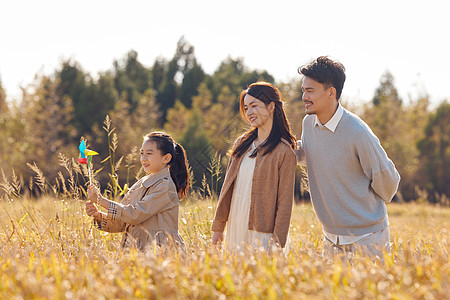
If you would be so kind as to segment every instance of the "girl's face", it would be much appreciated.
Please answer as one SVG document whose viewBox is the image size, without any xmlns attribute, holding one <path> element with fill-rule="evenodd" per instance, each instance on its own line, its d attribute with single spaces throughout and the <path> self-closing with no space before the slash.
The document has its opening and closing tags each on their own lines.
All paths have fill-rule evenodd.
<svg viewBox="0 0 450 300">
<path fill-rule="evenodd" d="M 171 159 L 171 154 L 168 153 L 164 155 L 162 155 L 155 142 L 149 140 L 143 141 L 142 147 L 140 151 L 140 161 L 143 168 L 146 173 L 150 173 L 152 174 L 156 173 L 161 170 L 167 166 Z"/>
<path fill-rule="evenodd" d="M 244 98 L 244 108 L 245 114 L 251 126 L 256 127 L 261 127 L 269 125 L 271 126 L 273 122 L 273 108 L 274 104 L 272 103 L 266 106 L 265 103 L 252 96 L 248 94 Z"/>
</svg>

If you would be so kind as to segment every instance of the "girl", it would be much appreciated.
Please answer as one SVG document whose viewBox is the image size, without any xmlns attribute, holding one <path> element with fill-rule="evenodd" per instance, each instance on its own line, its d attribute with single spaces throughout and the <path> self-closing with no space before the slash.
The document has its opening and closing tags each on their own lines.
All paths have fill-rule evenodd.
<svg viewBox="0 0 450 300">
<path fill-rule="evenodd" d="M 212 243 L 220 245 L 223 239 L 223 232 L 226 225 L 226 244 L 229 249 L 234 249 L 244 246 L 262 246 L 269 252 L 274 242 L 283 248 L 286 246 L 293 202 L 296 160 L 295 151 L 296 141 L 290 130 L 290 126 L 286 117 L 280 93 L 276 87 L 269 83 L 259 82 L 252 84 L 240 94 L 240 110 L 242 118 L 253 127 L 235 141 L 222 189 L 219 198 L 219 202 L 212 225 L 213 236 Z"/>
<path fill-rule="evenodd" d="M 91 185 L 88 189 L 88 197 L 91 201 L 87 202 L 86 207 L 87 214 L 92 217 L 100 230 L 111 232 L 124 232 L 121 243 L 122 247 L 134 247 L 143 250 L 154 241 L 159 245 L 184 245 L 183 241 L 178 232 L 179 197 L 185 197 L 189 188 L 188 165 L 185 151 L 181 145 L 175 143 L 169 135 L 159 132 L 154 132 L 145 136 L 140 153 L 140 159 L 143 169 L 147 174 L 133 185 L 120 203 L 113 202 L 102 196 L 99 189 Z M 93 202 L 107 209 L 107 213 L 99 211 Z"/>
</svg>

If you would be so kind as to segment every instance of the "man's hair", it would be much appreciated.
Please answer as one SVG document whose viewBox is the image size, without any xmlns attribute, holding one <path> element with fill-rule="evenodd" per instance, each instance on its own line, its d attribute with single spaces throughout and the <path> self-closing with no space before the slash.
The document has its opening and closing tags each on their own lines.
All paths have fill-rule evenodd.
<svg viewBox="0 0 450 300">
<path fill-rule="evenodd" d="M 326 56 L 321 56 L 316 59 L 307 65 L 298 68 L 299 73 L 316 81 L 322 84 L 326 90 L 330 87 L 334 87 L 336 90 L 336 99 L 339 100 L 341 95 L 344 84 L 346 78 L 345 71 L 345 67 L 339 61 L 334 61 Z"/>
</svg>

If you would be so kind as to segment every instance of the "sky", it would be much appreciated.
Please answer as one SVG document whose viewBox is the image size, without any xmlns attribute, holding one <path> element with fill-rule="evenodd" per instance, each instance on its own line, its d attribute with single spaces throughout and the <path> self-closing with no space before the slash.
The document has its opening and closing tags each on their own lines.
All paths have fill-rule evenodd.
<svg viewBox="0 0 450 300">
<path fill-rule="evenodd" d="M 429 95 L 432 105 L 436 106 L 446 99 L 450 100 L 450 41 L 449 37 L 450 19 L 445 1 L 428 0 L 424 1 L 377 0 L 357 1 L 341 0 L 311 1 L 261 1 L 231 0 L 225 1 L 173 0 L 159 1 L 143 0 L 79 0 L 75 1 L 55 0 L 16 0 L 0 2 L 0 79 L 9 99 L 19 99 L 20 88 L 32 83 L 35 75 L 51 75 L 61 64 L 62 60 L 73 59 L 95 78 L 98 73 L 111 69 L 114 61 L 122 58 L 131 50 L 137 51 L 139 61 L 149 68 L 157 57 L 173 58 L 177 42 L 182 36 L 195 47 L 195 57 L 207 74 L 212 74 L 226 57 L 241 58 L 249 69 L 267 70 L 278 82 L 299 79 L 297 68 L 322 55 L 327 55 L 342 62 L 346 69 L 347 78 L 342 95 L 343 99 L 358 103 L 371 101 L 382 75 L 388 70 L 394 77 L 394 84 L 405 103 L 424 95 Z"/>
</svg>

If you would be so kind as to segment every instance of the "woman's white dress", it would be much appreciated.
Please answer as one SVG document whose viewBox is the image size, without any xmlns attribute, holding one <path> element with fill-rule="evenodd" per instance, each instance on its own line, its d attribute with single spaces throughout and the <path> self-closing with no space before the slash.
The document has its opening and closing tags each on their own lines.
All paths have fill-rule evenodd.
<svg viewBox="0 0 450 300">
<path fill-rule="evenodd" d="M 225 237 L 225 242 L 228 249 L 233 251 L 234 250 L 245 249 L 248 245 L 255 248 L 263 246 L 269 253 L 273 244 L 273 233 L 264 233 L 251 230 L 248 229 L 249 215 L 251 199 L 252 181 L 255 165 L 256 158 L 249 157 L 255 148 L 253 143 L 250 150 L 244 155 L 235 181 L 231 204 Z M 287 254 L 289 250 L 289 236 L 283 252 Z"/>
</svg>

